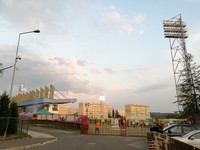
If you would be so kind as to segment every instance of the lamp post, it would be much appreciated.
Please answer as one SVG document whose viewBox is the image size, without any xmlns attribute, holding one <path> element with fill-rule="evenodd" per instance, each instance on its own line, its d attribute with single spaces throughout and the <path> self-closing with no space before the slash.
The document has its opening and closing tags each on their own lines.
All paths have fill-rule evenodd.
<svg viewBox="0 0 200 150">
<path fill-rule="evenodd" d="M 21 35 L 25 34 L 34 33 L 40 33 L 40 30 L 35 30 L 31 31 L 19 33 L 17 46 L 16 55 L 14 61 L 13 70 L 12 81 L 11 82 L 10 95 L 9 94 L 11 100 L 12 94 L 13 86 L 15 74 L 16 67 L 17 61 L 21 59 L 18 55 L 19 47 L 20 39 Z M 8 116 L 6 128 L 4 133 L 4 137 L 6 137 L 9 124 L 10 111 L 9 110 L 9 115 Z M 9 104 L 9 109 L 10 107 L 10 102 Z"/>
<path fill-rule="evenodd" d="M 17 61 L 21 59 L 18 55 L 19 47 L 20 39 L 21 35 L 25 34 L 34 33 L 40 33 L 40 30 L 34 30 L 32 31 L 31 31 L 19 33 L 18 41 L 16 53 L 14 64 L 13 72 L 11 84 L 10 93 L 10 99 L 12 97 L 12 93 L 14 80 L 15 75 L 16 65 Z"/>
</svg>

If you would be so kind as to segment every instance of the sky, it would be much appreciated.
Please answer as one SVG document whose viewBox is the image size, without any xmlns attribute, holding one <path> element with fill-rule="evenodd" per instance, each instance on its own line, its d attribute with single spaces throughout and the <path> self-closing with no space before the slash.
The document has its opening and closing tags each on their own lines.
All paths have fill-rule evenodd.
<svg viewBox="0 0 200 150">
<path fill-rule="evenodd" d="M 21 60 L 17 62 L 17 69 L 15 76 L 12 95 L 17 95 L 20 84 L 25 84 L 27 91 L 29 91 L 52 84 L 69 98 L 77 98 L 76 106 L 80 102 L 99 102 L 99 97 L 105 96 L 105 102 L 117 109 L 123 109 L 125 104 L 149 105 L 151 112 L 174 112 L 178 110 L 177 104 L 173 103 L 176 99 L 175 85 L 171 58 L 169 40 L 164 38 L 163 25 L 163 20 L 168 20 L 180 14 L 184 22 L 186 22 L 189 37 L 186 40 L 187 51 L 193 55 L 196 62 L 200 65 L 200 15 L 199 11 L 200 5 L 200 0 L 171 0 L 165 1 L 149 0 L 63 0 L 0 0 L 0 62 L 5 67 L 13 65 L 16 53 L 18 37 L 20 33 L 31 31 L 39 29 L 41 33 L 36 33 L 24 34 L 20 36 L 19 53 Z M 12 74 L 13 68 L 4 71 L 0 78 L 0 92 L 6 91 L 9 93 L 11 85 Z"/>
</svg>

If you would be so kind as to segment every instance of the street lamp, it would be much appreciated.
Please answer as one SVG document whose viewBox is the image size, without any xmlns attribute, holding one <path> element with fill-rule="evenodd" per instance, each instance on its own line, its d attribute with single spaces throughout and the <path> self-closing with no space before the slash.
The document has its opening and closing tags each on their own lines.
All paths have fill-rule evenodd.
<svg viewBox="0 0 200 150">
<path fill-rule="evenodd" d="M 11 84 L 10 95 L 9 94 L 11 100 L 12 94 L 13 84 L 15 75 L 16 65 L 17 61 L 21 59 L 22 58 L 18 56 L 19 47 L 20 39 L 21 35 L 25 34 L 34 33 L 40 33 L 40 30 L 34 30 L 32 31 L 31 31 L 19 33 L 18 40 L 17 48 L 16 53 L 15 60 L 14 58 L 14 63 L 13 68 L 14 66 L 13 71 L 12 80 Z M 9 124 L 9 120 L 10 114 L 9 112 L 9 116 L 8 116 L 6 128 L 4 133 L 4 137 L 6 137 Z M 10 107 L 10 102 L 9 104 L 9 109 Z"/>
<path fill-rule="evenodd" d="M 20 39 L 21 35 L 25 34 L 34 33 L 40 33 L 40 30 L 35 30 L 31 31 L 19 33 L 18 42 L 17 47 L 16 54 L 14 62 L 14 66 L 13 71 L 12 79 L 10 91 L 10 99 L 12 96 L 13 84 L 15 75 L 16 65 L 17 61 L 21 59 L 18 55 L 19 47 Z"/>
</svg>

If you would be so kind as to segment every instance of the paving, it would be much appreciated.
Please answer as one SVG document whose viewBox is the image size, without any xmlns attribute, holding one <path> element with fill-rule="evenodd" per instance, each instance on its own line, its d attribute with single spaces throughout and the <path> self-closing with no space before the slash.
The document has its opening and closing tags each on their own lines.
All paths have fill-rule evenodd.
<svg viewBox="0 0 200 150">
<path fill-rule="evenodd" d="M 0 141 L 0 150 L 21 150 L 29 148 L 34 148 L 32 147 L 40 146 L 54 142 L 58 139 L 57 138 L 49 134 L 43 133 L 32 131 L 29 130 L 28 134 L 33 138 L 14 139 L 12 140 Z"/>
<path fill-rule="evenodd" d="M 25 138 L 21 139 L 4 141 L 0 141 L 0 150 L 20 150 L 24 149 L 39 150 L 56 150 L 54 149 L 61 150 L 65 149 L 76 150 L 103 150 L 101 149 L 108 150 L 112 149 L 119 150 L 147 150 L 148 148 L 147 143 L 147 139 L 144 137 L 129 137 L 115 136 L 93 135 L 84 135 L 77 133 L 69 131 L 56 130 L 52 130 L 40 128 L 30 128 L 28 132 L 28 134 L 33 137 L 31 138 Z"/>
</svg>

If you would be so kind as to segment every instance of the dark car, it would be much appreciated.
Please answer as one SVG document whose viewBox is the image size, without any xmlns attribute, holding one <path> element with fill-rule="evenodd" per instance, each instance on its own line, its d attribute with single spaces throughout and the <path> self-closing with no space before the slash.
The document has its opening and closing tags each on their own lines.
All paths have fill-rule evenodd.
<svg viewBox="0 0 200 150">
<path fill-rule="evenodd" d="M 159 131 L 162 133 L 172 137 L 173 135 L 173 137 L 176 136 L 181 136 L 191 131 L 196 130 L 200 130 L 200 124 L 173 124 L 168 126 L 164 128 L 162 129 L 164 130 Z"/>
</svg>

